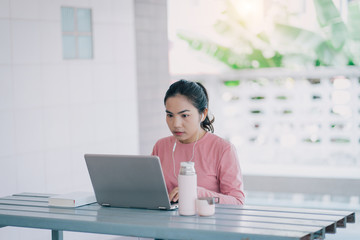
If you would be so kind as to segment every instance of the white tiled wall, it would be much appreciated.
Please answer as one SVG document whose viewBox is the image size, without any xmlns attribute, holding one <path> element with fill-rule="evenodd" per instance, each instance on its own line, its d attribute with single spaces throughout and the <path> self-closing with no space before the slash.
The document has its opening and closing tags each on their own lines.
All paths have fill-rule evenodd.
<svg viewBox="0 0 360 240">
<path fill-rule="evenodd" d="M 15 154 L 15 125 L 13 113 L 10 111 L 1 111 L 0 114 L 0 123 L 1 121 L 0 128 L 0 133 L 1 131 L 0 138 L 0 147 L 1 145 L 0 152 L 0 156 L 10 156 L 14 154 Z"/>
<path fill-rule="evenodd" d="M 45 124 L 43 121 L 42 116 L 43 112 L 41 108 L 32 108 L 34 109 L 29 108 L 24 110 L 17 110 L 14 112 L 15 120 L 14 118 L 15 124 L 15 146 L 16 150 L 15 155 L 20 154 L 24 154 L 36 152 L 42 152 L 44 149 L 44 133 L 45 135 L 44 128 Z M 34 170 L 36 170 L 36 166 L 34 164 Z"/>
<path fill-rule="evenodd" d="M 41 38 L 41 22 L 38 20 L 29 20 L 22 18 L 11 18 L 11 36 L 11 42 L 12 64 L 40 64 L 41 46 L 40 42 Z"/>
<path fill-rule="evenodd" d="M 40 5 L 40 1 L 38 0 L 27 1 L 21 0 L 10 0 L 10 8 L 11 18 L 18 19 L 28 19 L 37 20 L 41 14 L 39 11 Z"/>
<path fill-rule="evenodd" d="M 0 18 L 0 30 L 2 34 L 0 34 L 0 53 L 1 51 L 0 58 L 0 64 L 9 64 L 11 61 L 11 48 L 8 46 L 11 46 L 10 35 L 10 22 L 8 19 L 4 19 Z M 1 10 L 1 5 L 0 7 L 0 12 Z M 0 13 L 1 15 L 1 11 Z"/>
<path fill-rule="evenodd" d="M 0 85 L 0 110 L 4 110 L 12 108 L 13 104 L 13 90 L 12 73 L 12 69 L 10 65 L 0 64 L 0 80 L 1 78 Z"/>
<path fill-rule="evenodd" d="M 32 192 L 63 193 L 80 190 L 92 190 L 90 181 L 83 157 L 85 152 L 135 154 L 139 152 L 136 67 L 134 4 L 132 0 L 0 0 L 0 183 L 0 196 L 10 195 L 19 192 Z M 86 60 L 62 60 L 61 24 L 61 6 L 85 7 L 92 9 L 93 17 L 94 59 Z M 51 231 L 16 228 L 0 228 L 0 239 L 50 239 Z M 66 239 L 108 239 L 112 236 L 66 233 Z"/>
<path fill-rule="evenodd" d="M 43 92 L 43 99 L 44 107 L 57 106 L 61 106 L 65 107 L 69 104 L 70 100 L 69 94 L 70 90 L 69 89 L 70 80 L 67 76 L 67 67 L 63 64 L 48 64 L 46 68 L 41 68 L 41 78 L 46 80 L 42 84 L 43 88 L 47 90 Z"/>
<path fill-rule="evenodd" d="M 10 15 L 10 0 L 1 0 L 0 3 L 0 18 L 8 18 Z"/>
<path fill-rule="evenodd" d="M 15 109 L 21 109 L 38 108 L 42 107 L 43 103 L 42 92 L 46 89 L 44 89 L 42 84 L 43 80 L 41 77 L 41 64 L 12 64 L 13 75 L 12 82 L 13 80 L 14 104 Z"/>
<path fill-rule="evenodd" d="M 60 64 L 62 61 L 62 50 L 61 31 L 59 31 L 60 25 L 59 26 L 59 21 L 53 21 L 45 20 L 40 22 L 40 27 L 39 25 L 40 31 L 40 59 L 41 63 L 47 63 Z M 51 39 L 51 41 L 48 40 Z"/>
</svg>

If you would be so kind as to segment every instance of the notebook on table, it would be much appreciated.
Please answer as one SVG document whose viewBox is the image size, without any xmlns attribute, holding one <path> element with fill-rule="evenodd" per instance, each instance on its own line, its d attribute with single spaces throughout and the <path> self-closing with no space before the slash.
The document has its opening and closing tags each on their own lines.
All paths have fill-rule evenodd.
<svg viewBox="0 0 360 240">
<path fill-rule="evenodd" d="M 98 154 L 85 154 L 85 159 L 97 201 L 102 206 L 118 207 L 156 209 L 172 210 L 177 208 L 177 205 L 170 203 L 166 186 L 159 158 L 156 156 L 134 155 L 120 155 Z"/>
</svg>

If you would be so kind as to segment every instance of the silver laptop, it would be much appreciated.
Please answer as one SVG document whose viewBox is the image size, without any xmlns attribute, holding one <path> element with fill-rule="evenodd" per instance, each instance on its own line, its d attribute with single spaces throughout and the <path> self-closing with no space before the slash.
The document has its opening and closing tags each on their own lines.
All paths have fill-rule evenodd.
<svg viewBox="0 0 360 240">
<path fill-rule="evenodd" d="M 157 209 L 172 210 L 177 208 L 177 204 L 171 204 L 168 197 L 168 194 L 159 158 L 155 156 L 123 155 L 91 154 L 85 154 L 85 158 L 90 177 L 94 190 L 97 201 L 100 205 L 104 206 L 119 207 L 136 208 Z"/>
</svg>

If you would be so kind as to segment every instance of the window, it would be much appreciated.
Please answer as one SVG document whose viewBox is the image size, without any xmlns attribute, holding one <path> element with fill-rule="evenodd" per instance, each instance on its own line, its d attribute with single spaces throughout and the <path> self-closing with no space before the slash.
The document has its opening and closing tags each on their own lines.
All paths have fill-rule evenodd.
<svg viewBox="0 0 360 240">
<path fill-rule="evenodd" d="M 92 14 L 91 9 L 80 8 L 66 7 L 61 7 L 62 27 L 62 32 L 63 54 L 63 59 L 89 59 L 93 58 L 93 51 L 92 28 Z"/>
</svg>

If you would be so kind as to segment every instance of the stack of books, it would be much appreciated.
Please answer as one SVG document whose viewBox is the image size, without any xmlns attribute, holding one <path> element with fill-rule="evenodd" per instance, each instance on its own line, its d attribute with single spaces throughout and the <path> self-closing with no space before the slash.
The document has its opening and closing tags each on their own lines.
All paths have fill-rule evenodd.
<svg viewBox="0 0 360 240">
<path fill-rule="evenodd" d="M 48 204 L 49 206 L 60 207 L 77 207 L 89 204 L 96 202 L 96 198 L 94 194 L 95 193 L 85 192 L 72 192 L 72 193 L 57 195 L 53 196 L 48 199 Z"/>
</svg>

